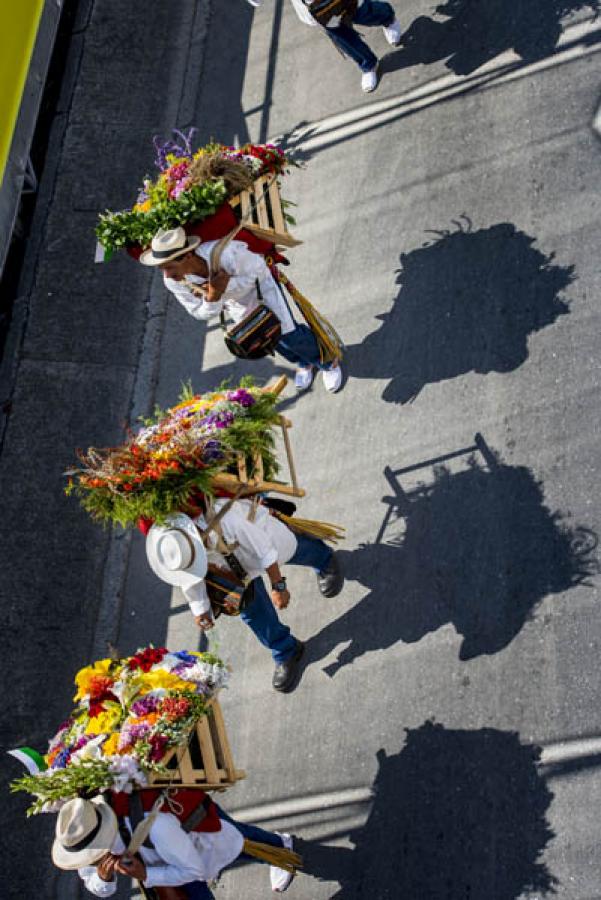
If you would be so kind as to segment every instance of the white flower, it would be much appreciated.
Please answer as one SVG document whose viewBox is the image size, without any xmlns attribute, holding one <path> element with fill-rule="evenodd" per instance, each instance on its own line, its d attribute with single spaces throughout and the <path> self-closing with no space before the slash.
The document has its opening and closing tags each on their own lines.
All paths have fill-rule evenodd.
<svg viewBox="0 0 601 900">
<path fill-rule="evenodd" d="M 123 755 L 116 755 L 107 757 L 110 772 L 113 779 L 113 787 L 115 791 L 122 792 L 131 793 L 135 785 L 145 787 L 147 783 L 147 778 L 140 766 L 137 760 L 133 755 L 127 754 Z"/>
<path fill-rule="evenodd" d="M 107 734 L 103 733 L 98 735 L 89 741 L 82 747 L 71 755 L 69 765 L 80 764 L 83 760 L 90 759 L 103 759 L 101 748 L 102 743 L 106 740 Z"/>
</svg>

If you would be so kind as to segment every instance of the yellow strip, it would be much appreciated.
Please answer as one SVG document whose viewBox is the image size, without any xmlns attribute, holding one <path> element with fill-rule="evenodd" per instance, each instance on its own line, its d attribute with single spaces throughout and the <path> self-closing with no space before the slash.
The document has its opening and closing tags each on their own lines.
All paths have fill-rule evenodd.
<svg viewBox="0 0 601 900">
<path fill-rule="evenodd" d="M 0 182 L 2 181 L 9 153 L 40 20 L 45 0 L 19 0 L 11 3 L 6 0 L 0 4 L 0 83 L 2 87 L 0 94 Z"/>
</svg>

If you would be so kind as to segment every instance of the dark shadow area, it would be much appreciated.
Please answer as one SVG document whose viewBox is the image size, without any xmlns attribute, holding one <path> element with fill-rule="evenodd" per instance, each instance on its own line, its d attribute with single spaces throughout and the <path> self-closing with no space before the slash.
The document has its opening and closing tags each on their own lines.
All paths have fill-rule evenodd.
<svg viewBox="0 0 601 900">
<path fill-rule="evenodd" d="M 406 744 L 400 753 L 387 757 L 383 750 L 378 753 L 379 769 L 373 788 L 375 800 L 366 824 L 349 835 L 355 849 L 329 847 L 298 841 L 307 872 L 322 880 L 339 882 L 340 887 L 331 900 L 358 900 L 370 897 L 380 900 L 514 900 L 526 892 L 552 893 L 556 880 L 540 857 L 554 834 L 547 821 L 547 812 L 554 796 L 536 768 L 540 749 L 523 745 L 516 733 L 487 728 L 474 731 L 448 729 L 428 721 L 418 728 L 407 730 Z"/>
<path fill-rule="evenodd" d="M 415 250 L 401 254 L 396 283 L 401 287 L 390 312 L 378 316 L 383 325 L 360 343 L 347 348 L 346 361 L 351 378 L 392 378 L 382 396 L 388 402 L 405 403 L 416 398 L 424 386 L 473 371 L 480 374 L 509 372 L 518 368 L 528 358 L 528 336 L 552 324 L 570 310 L 560 294 L 574 279 L 573 267 L 554 264 L 554 254 L 546 255 L 535 247 L 535 239 L 508 222 L 473 231 L 469 219 L 463 215 L 455 231 L 435 232 L 434 240 Z"/>
<path fill-rule="evenodd" d="M 324 659 L 342 642 L 350 642 L 324 670 L 331 676 L 368 652 L 390 648 L 399 641 L 414 643 L 449 622 L 463 638 L 459 654 L 461 661 L 501 651 L 517 635 L 542 599 L 583 583 L 599 570 L 595 552 L 597 538 L 590 530 L 567 523 L 560 514 L 545 507 L 542 487 L 528 468 L 497 463 L 488 470 L 477 466 L 472 456 L 467 469 L 454 474 L 445 465 L 436 468 L 433 482 L 394 499 L 398 521 L 404 523 L 397 536 L 387 543 L 364 544 L 352 552 L 338 551 L 347 578 L 365 586 L 369 592 L 351 609 L 326 626 L 307 643 L 307 663 Z"/>
<path fill-rule="evenodd" d="M 446 0 L 436 7 L 436 13 L 443 17 L 442 21 L 423 16 L 418 17 L 403 35 L 401 49 L 385 58 L 383 71 L 389 72 L 419 64 L 428 64 L 445 59 L 447 68 L 458 75 L 468 75 L 493 58 L 511 49 L 524 61 L 534 61 L 545 57 L 554 51 L 562 32 L 562 18 L 583 10 L 588 10 L 597 14 L 599 10 L 599 0 L 514 0 L 513 4 L 500 0 Z"/>
</svg>

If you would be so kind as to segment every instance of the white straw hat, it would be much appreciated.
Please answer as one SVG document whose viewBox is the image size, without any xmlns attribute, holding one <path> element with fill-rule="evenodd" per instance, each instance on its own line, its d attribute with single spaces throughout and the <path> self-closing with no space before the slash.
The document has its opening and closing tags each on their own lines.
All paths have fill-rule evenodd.
<svg viewBox="0 0 601 900">
<path fill-rule="evenodd" d="M 62 869 L 71 870 L 95 864 L 112 848 L 118 831 L 118 823 L 116 815 L 108 803 L 101 797 L 96 797 L 91 800 L 77 798 L 69 801 L 59 810 L 52 850 L 52 859 L 56 866 Z"/>
<path fill-rule="evenodd" d="M 170 517 L 165 525 L 153 525 L 148 533 L 146 540 L 146 552 L 149 563 L 154 572 L 164 581 L 175 586 L 186 588 L 199 583 L 204 577 L 207 571 L 207 556 L 205 548 L 197 528 L 192 520 L 183 513 Z"/>
<path fill-rule="evenodd" d="M 188 236 L 182 226 L 167 230 L 160 229 L 152 240 L 150 249 L 145 250 L 139 257 L 140 264 L 150 266 L 158 266 L 177 258 L 191 251 L 201 243 L 201 239 L 197 236 Z"/>
</svg>

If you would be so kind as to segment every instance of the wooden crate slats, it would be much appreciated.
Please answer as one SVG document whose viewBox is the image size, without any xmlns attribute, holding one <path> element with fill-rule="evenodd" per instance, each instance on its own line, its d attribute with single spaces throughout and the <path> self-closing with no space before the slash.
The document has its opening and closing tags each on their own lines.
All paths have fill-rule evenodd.
<svg viewBox="0 0 601 900">
<path fill-rule="evenodd" d="M 217 701 L 213 700 L 210 705 L 208 714 L 198 721 L 186 746 L 172 749 L 165 755 L 161 762 L 170 768 L 169 774 L 152 773 L 149 781 L 152 786 L 196 787 L 205 790 L 223 790 L 245 777 L 244 771 L 236 769 L 229 742 L 221 709 Z"/>
<path fill-rule="evenodd" d="M 262 176 L 253 183 L 252 189 L 243 191 L 228 202 L 234 209 L 239 206 L 241 217 L 244 221 L 244 228 L 252 232 L 256 236 L 273 244 L 291 248 L 299 245 L 303 242 L 296 239 L 289 233 L 283 212 L 280 192 L 278 182 L 270 176 Z"/>
</svg>

